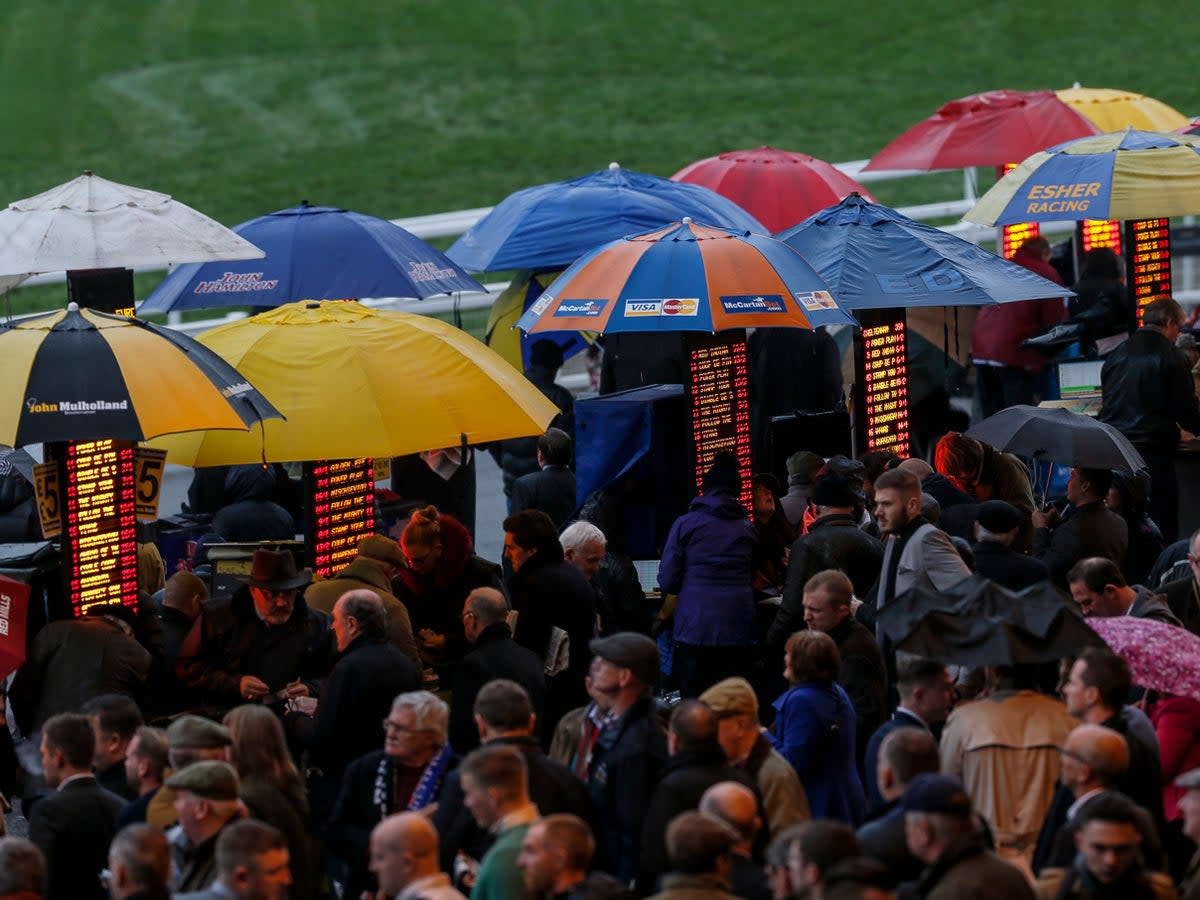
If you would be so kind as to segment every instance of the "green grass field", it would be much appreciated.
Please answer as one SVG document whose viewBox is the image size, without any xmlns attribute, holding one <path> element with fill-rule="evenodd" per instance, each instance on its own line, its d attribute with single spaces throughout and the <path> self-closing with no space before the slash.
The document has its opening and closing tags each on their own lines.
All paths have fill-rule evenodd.
<svg viewBox="0 0 1200 900">
<path fill-rule="evenodd" d="M 1153 95 L 1187 113 L 1200 113 L 1192 63 L 1197 27 L 1183 4 L 1068 1 L 1032 10 L 1017 4 L 848 0 L 834 5 L 761 0 L 744 6 L 707 0 L 604 3 L 500 0 L 447 2 L 179 0 L 7 0 L 0 9 L 0 200 L 6 203 L 66 181 L 87 168 L 111 179 L 166 192 L 229 225 L 306 199 L 392 218 L 492 204 L 517 189 L 598 169 L 612 162 L 667 176 L 697 157 L 767 143 L 836 161 L 866 157 L 950 98 L 993 88 L 1119 87 Z M 895 205 L 949 198 L 959 190 L 957 175 L 873 186 L 879 200 Z M 15 312 L 60 304 L 66 288 L 19 288 L 10 298 Z M 156 282 L 139 278 L 139 297 Z"/>
</svg>

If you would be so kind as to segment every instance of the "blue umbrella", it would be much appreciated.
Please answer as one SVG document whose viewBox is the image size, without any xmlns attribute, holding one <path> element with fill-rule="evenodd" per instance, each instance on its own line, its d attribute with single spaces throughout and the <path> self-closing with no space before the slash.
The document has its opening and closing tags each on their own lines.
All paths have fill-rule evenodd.
<svg viewBox="0 0 1200 900">
<path fill-rule="evenodd" d="M 233 227 L 234 231 L 266 252 L 266 259 L 183 265 L 174 270 L 138 309 L 140 313 L 232 306 L 273 307 L 303 299 L 355 299 L 365 297 L 428 297 L 436 294 L 487 290 L 437 249 L 391 222 L 357 212 L 305 204 L 274 212 Z"/>
<path fill-rule="evenodd" d="M 886 206 L 869 202 L 854 193 L 841 202 L 817 213 L 797 225 L 778 234 L 777 238 L 801 253 L 826 282 L 840 305 L 847 309 L 984 305 L 1034 299 L 1073 297 L 1073 292 L 967 241 L 911 219 Z"/>
<path fill-rule="evenodd" d="M 684 217 L 733 230 L 767 233 L 766 229 L 739 205 L 706 188 L 624 169 L 613 163 L 608 169 L 565 181 L 535 186 L 510 194 L 448 249 L 447 255 L 471 272 L 492 272 L 519 269 L 563 269 L 595 247 L 629 235 L 653 230 Z"/>
</svg>

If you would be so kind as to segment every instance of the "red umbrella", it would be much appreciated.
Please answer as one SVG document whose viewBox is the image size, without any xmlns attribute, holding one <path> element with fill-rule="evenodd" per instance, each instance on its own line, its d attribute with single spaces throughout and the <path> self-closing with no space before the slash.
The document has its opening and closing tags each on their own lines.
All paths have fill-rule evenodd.
<svg viewBox="0 0 1200 900">
<path fill-rule="evenodd" d="M 775 233 L 799 223 L 814 213 L 839 202 L 855 191 L 871 200 L 866 190 L 854 180 L 829 163 L 808 155 L 764 146 L 755 149 L 731 151 L 691 163 L 672 176 L 671 180 L 699 185 L 710 189 L 735 202 Z"/>
<path fill-rule="evenodd" d="M 1186 125 L 1180 128 L 1175 129 L 1175 133 L 1198 135 L 1200 135 L 1200 117 L 1193 119 Z"/>
<path fill-rule="evenodd" d="M 1057 97 L 1053 91 L 1023 91 L 997 90 L 968 96 L 945 104 L 934 115 L 911 127 L 877 153 L 863 170 L 920 170 L 953 169 L 977 166 L 1001 166 L 1022 161 L 1032 154 L 1069 140 L 1101 133 L 1097 126 Z"/>
<path fill-rule="evenodd" d="M 29 585 L 0 575 L 0 681 L 22 665 L 25 660 L 27 614 L 31 590 Z"/>
<path fill-rule="evenodd" d="M 1129 664 L 1134 684 L 1149 689 L 1200 700 L 1200 638 L 1185 629 L 1159 621 L 1130 616 L 1088 617 L 1087 623 L 1110 647 Z"/>
</svg>

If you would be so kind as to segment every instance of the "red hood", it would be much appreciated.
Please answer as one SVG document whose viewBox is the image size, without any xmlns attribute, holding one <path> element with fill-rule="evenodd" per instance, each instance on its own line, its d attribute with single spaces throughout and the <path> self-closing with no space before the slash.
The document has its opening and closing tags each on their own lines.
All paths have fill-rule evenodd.
<svg viewBox="0 0 1200 900">
<path fill-rule="evenodd" d="M 435 569 L 430 576 L 423 577 L 406 568 L 400 570 L 397 577 L 414 594 L 421 594 L 430 587 L 443 589 L 453 584 L 462 572 L 473 553 L 473 543 L 469 532 L 458 520 L 445 513 L 439 515 L 439 523 L 441 530 L 443 549 L 442 554 Z"/>
</svg>

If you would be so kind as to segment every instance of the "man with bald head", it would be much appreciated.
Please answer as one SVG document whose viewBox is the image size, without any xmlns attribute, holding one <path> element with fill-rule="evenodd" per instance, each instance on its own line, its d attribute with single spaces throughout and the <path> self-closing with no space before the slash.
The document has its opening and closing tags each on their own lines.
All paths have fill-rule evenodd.
<svg viewBox="0 0 1200 900">
<path fill-rule="evenodd" d="M 369 868 L 378 880 L 380 898 L 387 900 L 465 900 L 462 894 L 453 888 L 449 878 L 438 866 L 438 835 L 426 817 L 418 813 L 405 812 L 384 818 L 373 830 L 370 839 L 370 857 Z"/>
<path fill-rule="evenodd" d="M 772 896 L 764 868 L 753 860 L 754 842 L 763 825 L 763 820 L 759 813 L 758 801 L 753 791 L 738 782 L 720 782 L 707 789 L 701 798 L 698 810 L 724 822 L 738 834 L 738 841 L 731 849 L 731 870 L 729 878 L 732 893 L 747 900 L 755 900 Z"/>
<path fill-rule="evenodd" d="M 543 661 L 532 651 L 514 642 L 507 620 L 510 610 L 505 596 L 496 588 L 480 587 L 470 592 L 464 601 L 462 616 L 464 633 L 472 648 L 456 667 L 451 700 L 449 734 L 450 744 L 458 754 L 466 754 L 481 745 L 474 718 L 475 699 L 483 686 L 498 679 L 507 679 L 521 685 L 529 695 L 535 715 L 540 723 L 546 688 Z"/>
<path fill-rule="evenodd" d="M 1126 737 L 1110 728 L 1095 724 L 1081 724 L 1070 733 L 1060 750 L 1060 782 L 1047 818 L 1039 837 L 1033 860 L 1033 871 L 1038 874 L 1044 868 L 1069 866 L 1076 852 L 1074 824 L 1090 801 L 1103 794 L 1115 792 L 1116 786 L 1126 775 L 1131 760 Z M 1150 868 L 1156 868 L 1161 861 L 1161 851 L 1157 836 L 1157 830 L 1149 813 L 1139 808 L 1142 819 L 1140 829 L 1143 834 L 1143 852 Z"/>
</svg>

